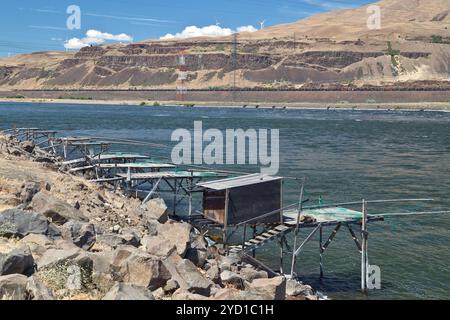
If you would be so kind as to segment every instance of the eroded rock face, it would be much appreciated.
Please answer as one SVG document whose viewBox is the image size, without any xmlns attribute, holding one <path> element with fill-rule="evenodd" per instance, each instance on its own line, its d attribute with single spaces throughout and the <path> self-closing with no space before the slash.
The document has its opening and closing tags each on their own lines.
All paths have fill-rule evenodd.
<svg viewBox="0 0 450 320">
<path fill-rule="evenodd" d="M 311 286 L 302 284 L 302 283 L 292 279 L 288 279 L 286 283 L 286 295 L 295 297 L 298 296 L 313 296 L 314 294 L 313 290 Z"/>
<path fill-rule="evenodd" d="M 152 293 L 149 289 L 145 287 L 132 284 L 124 283 L 116 283 L 111 289 L 104 297 L 102 300 L 154 300 L 154 297 Z"/>
<path fill-rule="evenodd" d="M 54 223 L 58 225 L 62 225 L 68 222 L 69 220 L 82 221 L 86 222 L 90 220 L 86 217 L 83 213 L 67 203 L 54 197 L 47 193 L 39 192 L 33 198 L 29 206 L 35 211 L 42 214 L 48 218 Z"/>
<path fill-rule="evenodd" d="M 9 209 L 0 213 L 0 236 L 9 237 L 17 237 L 22 238 L 30 234 L 40 234 L 48 236 L 49 238 L 56 239 L 60 237 L 60 231 L 56 227 L 56 226 L 49 222 L 46 217 L 38 213 L 16 209 Z"/>
</svg>

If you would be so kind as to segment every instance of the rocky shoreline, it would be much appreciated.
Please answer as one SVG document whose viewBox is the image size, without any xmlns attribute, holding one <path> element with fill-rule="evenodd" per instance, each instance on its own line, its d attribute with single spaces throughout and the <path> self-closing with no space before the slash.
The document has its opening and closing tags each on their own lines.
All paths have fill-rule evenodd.
<svg viewBox="0 0 450 320">
<path fill-rule="evenodd" d="M 81 177 L 69 175 L 61 170 L 57 159 L 48 155 L 31 142 L 20 142 L 10 136 L 0 134 L 0 300 L 285 300 L 318 300 L 311 286 L 283 277 L 270 278 L 267 273 L 241 261 L 238 256 L 226 255 L 219 246 L 211 245 L 199 231 L 189 224 L 170 220 L 170 212 L 162 199 L 153 199 L 142 208 L 140 201 L 92 183 Z"/>
</svg>

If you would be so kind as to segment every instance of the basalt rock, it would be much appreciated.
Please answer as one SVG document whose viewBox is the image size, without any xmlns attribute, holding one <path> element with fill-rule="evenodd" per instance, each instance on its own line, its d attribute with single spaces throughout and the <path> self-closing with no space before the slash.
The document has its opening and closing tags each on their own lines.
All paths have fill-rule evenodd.
<svg viewBox="0 0 450 320">
<path fill-rule="evenodd" d="M 89 250 L 94 244 L 96 240 L 96 232 L 94 224 L 80 222 L 72 220 L 63 225 L 61 229 L 63 238 L 69 240 L 73 241 L 74 244 L 81 248 L 85 250 Z"/>
<path fill-rule="evenodd" d="M 52 239 L 56 239 L 60 237 L 60 231 L 42 215 L 34 212 L 20 210 L 18 209 L 9 209 L 0 213 L 0 236 L 8 237 L 17 237 L 22 238 L 30 234 L 40 234 L 45 235 Z"/>
<path fill-rule="evenodd" d="M 31 275 L 34 271 L 35 266 L 33 257 L 31 252 L 29 248 L 25 246 L 13 250 L 8 253 L 0 253 L 0 275 L 23 274 L 27 276 Z"/>
<path fill-rule="evenodd" d="M 82 221 L 87 222 L 88 220 L 81 211 L 75 209 L 74 207 L 67 203 L 54 197 L 47 193 L 39 192 L 33 198 L 29 206 L 35 211 L 42 214 L 50 219 L 54 223 L 58 225 L 62 225 L 71 220 Z"/>
<path fill-rule="evenodd" d="M 145 287 L 127 283 L 116 283 L 112 288 L 103 298 L 102 300 L 155 300 L 152 292 Z"/>
<path fill-rule="evenodd" d="M 26 294 L 26 286 L 28 280 L 26 276 L 18 274 L 11 274 L 13 275 L 0 276 L 0 300 L 26 300 L 27 295 Z"/>
</svg>

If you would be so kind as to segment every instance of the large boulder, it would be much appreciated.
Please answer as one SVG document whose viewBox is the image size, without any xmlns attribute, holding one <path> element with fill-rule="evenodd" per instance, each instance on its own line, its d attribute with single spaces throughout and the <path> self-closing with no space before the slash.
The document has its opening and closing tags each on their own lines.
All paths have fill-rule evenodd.
<svg viewBox="0 0 450 320">
<path fill-rule="evenodd" d="M 175 222 L 171 223 L 161 224 L 158 229 L 158 236 L 163 238 L 171 244 L 173 244 L 176 246 L 177 252 L 181 257 L 185 257 L 186 252 L 190 241 L 190 235 L 192 228 L 191 224 L 185 223 L 180 223 Z"/>
<path fill-rule="evenodd" d="M 26 286 L 26 291 L 28 298 L 28 299 L 35 300 L 54 300 L 54 297 L 52 292 L 43 284 L 41 280 L 40 280 L 35 276 L 31 276 L 30 278 L 29 276 Z"/>
<path fill-rule="evenodd" d="M 121 281 L 146 287 L 153 291 L 165 285 L 166 282 L 171 278 L 170 274 L 162 262 L 159 258 L 132 247 L 127 246 L 126 249 L 122 247 L 116 250 L 113 262 L 113 269 L 120 277 Z"/>
<path fill-rule="evenodd" d="M 66 202 L 53 197 L 49 194 L 44 192 L 38 192 L 33 198 L 29 206 L 35 211 L 42 214 L 48 218 L 54 223 L 58 225 L 62 225 L 71 220 L 81 221 L 88 222 L 88 219 L 84 216 L 82 212 L 76 209 L 72 206 Z"/>
<path fill-rule="evenodd" d="M 180 289 L 188 291 L 192 293 L 201 295 L 205 296 L 209 296 L 211 291 L 211 287 L 215 284 L 213 282 L 206 278 L 192 262 L 186 259 L 182 259 L 178 256 L 171 256 L 164 262 L 171 275 L 174 280 L 178 282 Z"/>
<path fill-rule="evenodd" d="M 111 289 L 103 298 L 102 300 L 155 300 L 153 294 L 149 289 L 145 287 L 127 283 L 116 283 Z"/>
<path fill-rule="evenodd" d="M 208 246 L 206 241 L 202 235 L 198 234 L 199 235 L 191 235 L 190 242 L 186 252 L 185 258 L 193 262 L 196 266 L 201 267 L 203 267 L 208 257 L 208 253 L 207 248 Z"/>
<path fill-rule="evenodd" d="M 76 221 L 71 220 L 63 225 L 61 229 L 61 232 L 64 239 L 71 240 L 76 245 L 81 248 L 85 250 L 89 250 L 94 244 L 96 240 L 96 230 L 93 224 Z"/>
<path fill-rule="evenodd" d="M 234 288 L 223 288 L 219 290 L 218 290 L 213 297 L 214 300 L 228 301 L 243 300 L 267 300 L 270 298 L 266 295 L 254 292 L 244 291 Z"/>
<path fill-rule="evenodd" d="M 220 275 L 221 282 L 225 285 L 229 285 L 239 289 L 243 289 L 244 287 L 244 280 L 241 276 L 236 273 L 231 271 L 225 270 Z"/>
<path fill-rule="evenodd" d="M 251 282 L 256 279 L 261 279 L 267 278 L 269 277 L 267 272 L 262 270 L 260 271 L 256 270 L 252 267 L 243 267 L 239 272 L 239 273 L 246 281 Z"/>
<path fill-rule="evenodd" d="M 92 283 L 92 277 L 93 261 L 87 254 L 87 253 L 76 247 L 75 248 L 59 249 L 49 249 L 38 261 L 38 271 L 36 275 L 46 284 L 50 286 L 53 289 L 62 290 L 79 290 L 88 289 L 90 284 Z"/>
<path fill-rule="evenodd" d="M 13 275 L 0 276 L 0 300 L 25 300 L 27 296 L 26 293 L 27 277 L 23 275 L 17 274 L 11 274 Z"/>
<path fill-rule="evenodd" d="M 176 252 L 176 246 L 165 239 L 166 238 L 155 236 L 144 236 L 141 241 L 142 245 L 142 249 L 143 249 L 148 253 L 152 255 L 157 256 L 164 259 Z"/>
<path fill-rule="evenodd" d="M 148 221 L 152 220 L 156 220 L 160 223 L 162 224 L 167 223 L 170 212 L 164 200 L 160 198 L 156 198 L 158 199 L 153 199 L 149 201 L 145 204 L 144 209 L 142 213 L 144 219 Z"/>
<path fill-rule="evenodd" d="M 207 270 L 206 275 L 210 280 L 217 284 L 218 282 L 219 284 L 221 280 L 220 277 L 220 271 L 219 267 L 215 264 L 214 264 Z"/>
<path fill-rule="evenodd" d="M 109 233 L 98 234 L 96 237 L 96 242 L 94 246 L 95 249 L 102 251 L 108 250 L 111 251 L 115 250 L 118 246 L 128 245 L 136 247 L 140 246 L 140 241 L 138 236 L 133 232 L 123 232 L 123 234 Z"/>
<path fill-rule="evenodd" d="M 56 226 L 49 222 L 43 215 L 33 212 L 16 209 L 9 209 L 0 213 L 0 236 L 9 237 L 17 237 L 22 238 L 30 234 L 41 234 L 53 239 L 60 237 L 60 233 Z"/>
<path fill-rule="evenodd" d="M 34 258 L 37 259 L 41 257 L 48 249 L 55 248 L 55 246 L 54 241 L 48 238 L 47 236 L 39 234 L 30 234 L 22 238 L 19 242 L 20 244 L 28 246 Z"/>
<path fill-rule="evenodd" d="M 267 298 L 266 300 L 284 300 L 286 296 L 286 278 L 281 276 L 280 276 L 269 279 L 256 279 L 248 285 L 247 292 L 259 294 Z"/>
<path fill-rule="evenodd" d="M 314 294 L 312 287 L 308 285 L 304 285 L 304 284 L 293 279 L 288 279 L 286 283 L 286 295 L 295 297 L 298 296 L 313 296 Z"/>
<path fill-rule="evenodd" d="M 205 296 L 193 293 L 184 289 L 180 288 L 174 292 L 171 298 L 173 299 L 171 300 L 184 301 L 197 301 L 206 300 L 209 298 Z"/>
<path fill-rule="evenodd" d="M 35 266 L 34 260 L 31 252 L 29 248 L 25 246 L 13 250 L 7 253 L 0 253 L 0 275 L 23 274 L 29 276 L 34 272 Z"/>
</svg>

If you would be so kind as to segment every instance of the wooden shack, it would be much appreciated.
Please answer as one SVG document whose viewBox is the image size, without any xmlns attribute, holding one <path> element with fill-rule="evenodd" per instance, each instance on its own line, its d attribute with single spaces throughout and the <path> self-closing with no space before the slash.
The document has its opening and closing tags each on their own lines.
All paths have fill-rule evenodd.
<svg viewBox="0 0 450 320">
<path fill-rule="evenodd" d="M 226 227 L 235 225 L 258 217 L 274 211 L 280 210 L 283 206 L 283 178 L 257 174 L 243 176 L 219 180 L 198 184 L 199 187 L 203 188 L 203 213 L 204 217 Z M 269 216 L 259 220 L 255 219 L 255 223 L 269 223 L 280 222 L 282 218 L 281 213 Z"/>
</svg>

